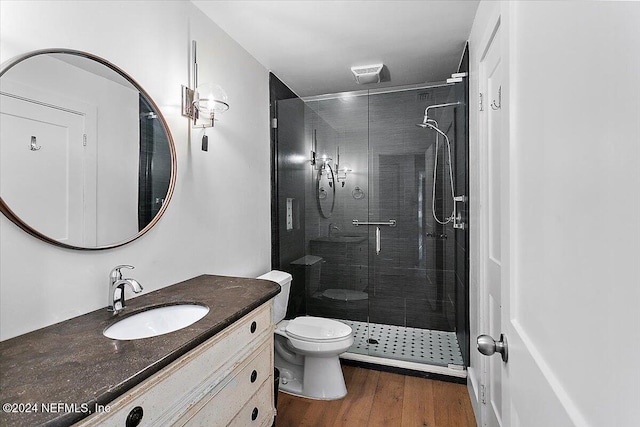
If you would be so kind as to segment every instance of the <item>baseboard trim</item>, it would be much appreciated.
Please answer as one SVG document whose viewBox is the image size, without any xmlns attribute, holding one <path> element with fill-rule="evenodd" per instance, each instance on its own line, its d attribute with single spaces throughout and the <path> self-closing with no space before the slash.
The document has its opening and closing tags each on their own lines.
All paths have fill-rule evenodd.
<svg viewBox="0 0 640 427">
<path fill-rule="evenodd" d="M 467 387 L 471 404 L 473 410 L 477 425 L 480 426 L 482 425 L 481 415 L 481 407 L 480 409 L 481 402 L 479 402 L 478 387 L 477 381 L 478 381 L 477 373 L 474 369 L 470 367 L 468 371 L 467 383 Z"/>
</svg>

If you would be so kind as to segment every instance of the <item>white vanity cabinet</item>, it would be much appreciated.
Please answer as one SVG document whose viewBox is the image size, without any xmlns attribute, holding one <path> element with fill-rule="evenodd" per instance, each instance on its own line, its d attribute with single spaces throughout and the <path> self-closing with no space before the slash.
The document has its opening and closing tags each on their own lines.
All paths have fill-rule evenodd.
<svg viewBox="0 0 640 427">
<path fill-rule="evenodd" d="M 271 314 L 271 302 L 267 302 L 193 350 L 187 353 L 160 371 L 108 404 L 110 412 L 96 413 L 74 426 L 208 426 L 271 426 L 274 417 L 273 356 L 273 328 Z M 136 414 L 140 414 L 142 408 L 142 417 L 139 423 L 135 423 Z"/>
</svg>

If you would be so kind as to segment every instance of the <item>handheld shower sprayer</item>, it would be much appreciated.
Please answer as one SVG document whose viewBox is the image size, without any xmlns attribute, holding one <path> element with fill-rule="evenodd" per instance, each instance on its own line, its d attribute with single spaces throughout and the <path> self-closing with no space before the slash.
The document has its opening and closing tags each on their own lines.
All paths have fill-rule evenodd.
<svg viewBox="0 0 640 427">
<path fill-rule="evenodd" d="M 446 144 L 447 152 L 449 160 L 448 165 L 450 189 L 453 202 L 453 209 L 452 214 L 442 220 L 439 219 L 436 214 L 435 205 L 438 161 L 439 139 L 436 134 L 433 176 L 432 197 L 432 213 L 435 220 L 440 224 L 445 225 L 454 220 L 454 229 L 456 226 L 456 214 L 455 201 L 456 201 L 452 168 L 452 159 L 450 142 L 448 136 L 440 129 L 436 120 L 428 117 L 429 109 L 431 109 L 454 106 L 458 106 L 462 102 L 456 102 L 454 103 L 437 104 L 426 107 L 424 114 L 423 122 L 418 124 L 416 126 L 433 130 L 444 137 Z"/>
</svg>

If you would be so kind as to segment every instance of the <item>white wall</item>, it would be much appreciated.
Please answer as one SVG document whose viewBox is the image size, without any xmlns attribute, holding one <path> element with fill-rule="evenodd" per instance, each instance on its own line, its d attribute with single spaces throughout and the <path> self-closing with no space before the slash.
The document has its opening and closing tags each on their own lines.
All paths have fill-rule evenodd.
<svg viewBox="0 0 640 427">
<path fill-rule="evenodd" d="M 4 217 L 0 217 L 0 338 L 5 339 L 106 306 L 108 272 L 117 264 L 128 263 L 137 267 L 130 275 L 140 281 L 148 292 L 203 273 L 249 276 L 254 277 L 270 268 L 270 212 L 268 100 L 268 72 L 188 1 L 96 1 L 86 2 L 54 1 L 32 2 L 3 0 L 0 4 L 0 58 L 2 62 L 30 50 L 54 47 L 63 47 L 87 51 L 102 57 L 125 70 L 154 98 L 168 122 L 177 147 L 178 173 L 174 196 L 164 216 L 155 228 L 138 240 L 121 248 L 94 252 L 66 250 L 43 243 L 27 235 Z M 180 86 L 189 82 L 189 50 L 192 37 L 199 42 L 200 82 L 211 81 L 221 84 L 229 95 L 231 107 L 214 129 L 209 129 L 209 152 L 200 151 L 200 131 L 194 131 L 190 139 L 188 121 L 180 116 Z"/>
<path fill-rule="evenodd" d="M 536 355 L 536 372 L 572 420 L 566 424 L 556 418 L 555 425 L 618 426 L 636 425 L 640 414 L 640 370 L 636 361 L 640 352 L 640 160 L 640 26 L 640 2 L 518 2 L 509 4 L 509 80 L 508 101 L 510 130 L 512 203 L 512 281 L 511 310 L 521 332 L 528 334 L 527 351 Z M 470 42 L 472 67 L 471 105 L 477 105 L 477 64 L 480 46 L 474 45 L 501 5 L 482 1 L 478 10 Z M 531 400 L 518 419 L 523 426 L 537 425 L 547 409 L 535 396 L 534 384 L 511 384 Z M 472 254 L 471 302 L 476 301 L 478 284 L 478 259 Z M 477 317 L 472 310 L 472 337 L 477 336 Z M 477 256 L 477 234 L 472 233 L 472 247 Z M 515 355 L 509 362 L 513 374 L 517 361 Z M 472 357 L 472 368 L 478 366 L 478 357 Z M 471 114 L 472 130 L 478 115 Z"/>
</svg>

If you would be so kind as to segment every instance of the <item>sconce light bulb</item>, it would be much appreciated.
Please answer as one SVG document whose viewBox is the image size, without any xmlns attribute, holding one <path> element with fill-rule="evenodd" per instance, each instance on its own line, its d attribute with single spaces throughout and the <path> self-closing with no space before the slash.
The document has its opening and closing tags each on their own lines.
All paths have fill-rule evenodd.
<svg viewBox="0 0 640 427">
<path fill-rule="evenodd" d="M 220 114 L 228 110 L 229 106 L 228 101 L 228 97 L 223 88 L 219 85 L 211 83 L 204 83 L 196 88 L 194 99 L 194 104 L 200 113 L 201 114 L 210 118 L 213 119 L 216 114 Z"/>
</svg>

